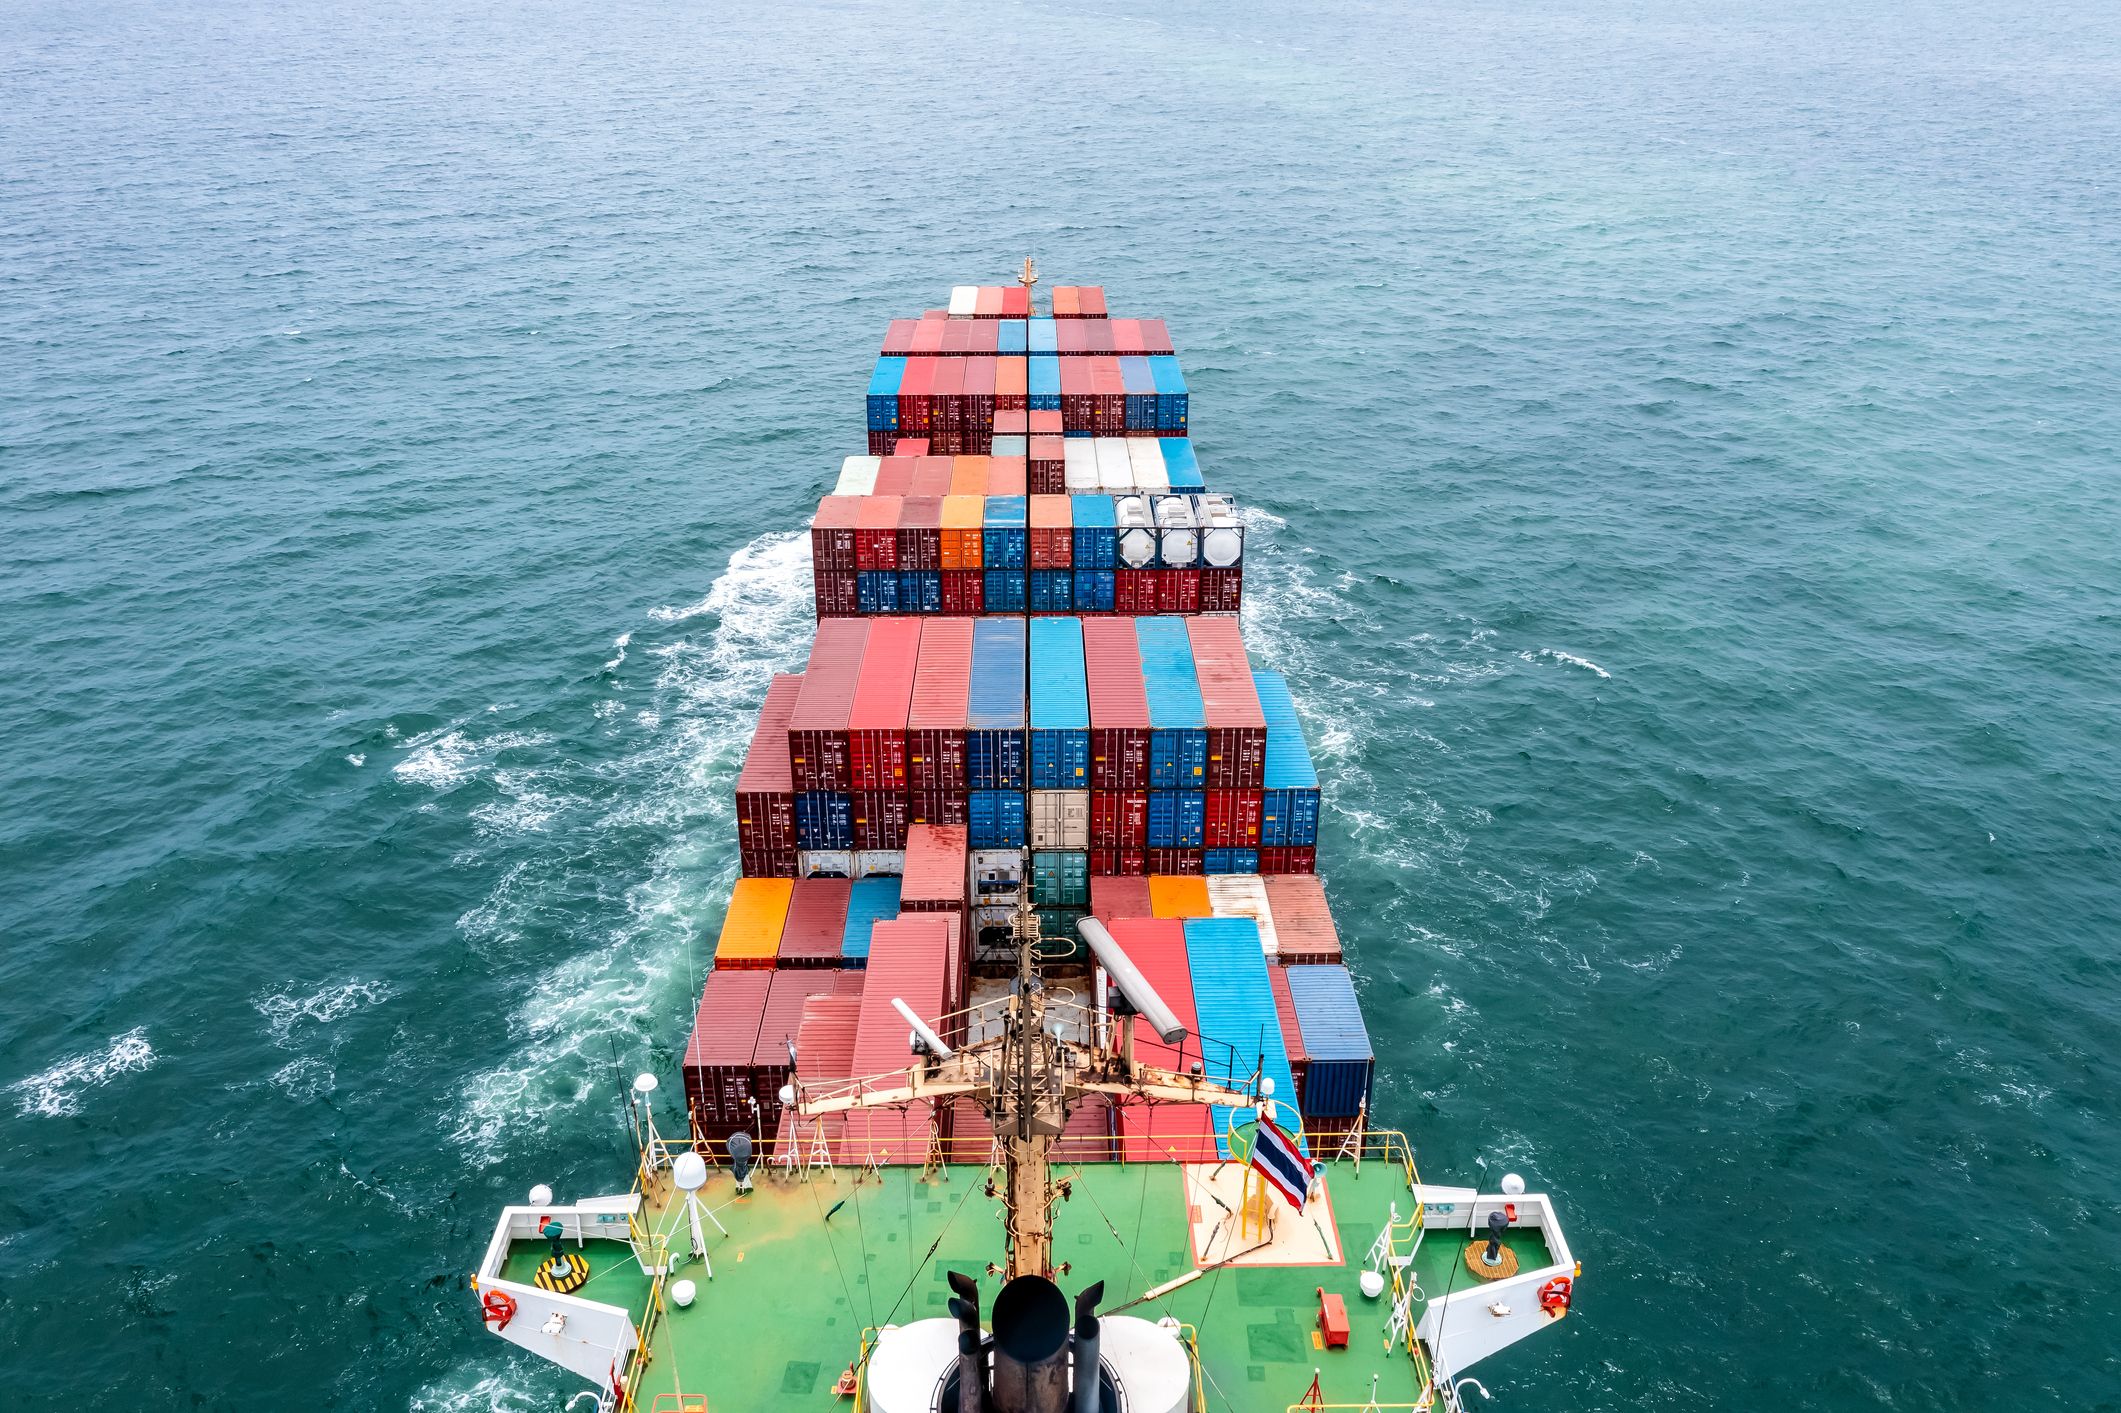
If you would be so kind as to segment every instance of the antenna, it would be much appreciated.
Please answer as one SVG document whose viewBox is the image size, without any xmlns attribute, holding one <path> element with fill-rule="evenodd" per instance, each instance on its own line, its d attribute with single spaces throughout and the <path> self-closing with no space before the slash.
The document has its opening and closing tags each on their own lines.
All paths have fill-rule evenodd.
<svg viewBox="0 0 2121 1413">
<path fill-rule="evenodd" d="M 901 998 L 893 997 L 890 1003 L 909 1025 L 920 1044 L 937 1060 L 948 1059 L 954 1053 L 916 1013 Z"/>
<path fill-rule="evenodd" d="M 1085 917 L 1076 924 L 1079 932 L 1124 998 L 1166 1044 L 1177 1044 L 1183 1041 L 1188 1032 L 1146 979 L 1126 956 L 1104 925 L 1095 918 Z"/>
</svg>

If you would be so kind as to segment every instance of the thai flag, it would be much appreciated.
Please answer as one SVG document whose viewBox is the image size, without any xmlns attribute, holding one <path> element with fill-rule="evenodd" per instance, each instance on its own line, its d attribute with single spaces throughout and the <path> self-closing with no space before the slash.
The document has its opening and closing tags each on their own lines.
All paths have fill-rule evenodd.
<svg viewBox="0 0 2121 1413">
<path fill-rule="evenodd" d="M 1249 1164 L 1294 1207 L 1301 1209 L 1307 1199 L 1316 1167 L 1301 1152 L 1294 1140 L 1263 1115 L 1258 1118 L 1258 1126 Z"/>
</svg>

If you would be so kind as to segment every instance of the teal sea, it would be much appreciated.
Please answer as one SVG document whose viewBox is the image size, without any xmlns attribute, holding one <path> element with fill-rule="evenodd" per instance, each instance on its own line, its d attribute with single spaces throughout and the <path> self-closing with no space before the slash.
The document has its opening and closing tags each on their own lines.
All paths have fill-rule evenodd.
<svg viewBox="0 0 2121 1413">
<path fill-rule="evenodd" d="M 735 861 L 729 787 L 767 675 L 805 654 L 806 512 L 862 431 L 860 392 L 884 323 L 1037 256 L 1050 281 L 1105 284 L 1118 311 L 1166 316 L 1188 367 L 1203 466 L 1256 510 L 1245 620 L 1257 660 L 1290 673 L 1330 792 L 1322 857 L 1381 1058 L 1380 1107 L 1437 1178 L 1516 1169 L 1560 1200 L 1585 1270 L 1569 1321 L 1478 1371 L 1513 1410 L 2121 1408 L 2121 571 L 2121 14 L 2094 0 L 1219 4 L 643 5 L 19 0 L 0 12 L 0 1403 L 32 1408 L 546 1410 L 575 1387 L 482 1333 L 465 1286 L 497 1205 L 541 1181 L 578 1193 L 625 1182 L 616 1073 L 673 1066 Z"/>
</svg>

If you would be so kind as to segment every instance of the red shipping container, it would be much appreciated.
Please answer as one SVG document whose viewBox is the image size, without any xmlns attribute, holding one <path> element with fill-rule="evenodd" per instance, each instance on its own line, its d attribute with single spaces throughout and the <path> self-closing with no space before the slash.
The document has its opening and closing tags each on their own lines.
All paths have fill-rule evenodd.
<svg viewBox="0 0 2121 1413">
<path fill-rule="evenodd" d="M 751 1074 L 758 1126 L 750 1129 L 757 1136 L 771 1135 L 776 1131 L 783 1108 L 778 1093 L 788 1083 L 791 1071 L 790 1050 L 799 1043 L 800 1026 L 811 996 L 830 993 L 835 979 L 810 970 L 782 970 L 772 973 L 772 983 L 768 991 L 752 1057 Z"/>
<path fill-rule="evenodd" d="M 874 924 L 852 1064 L 855 1075 L 868 1076 L 907 1070 L 914 1061 L 907 1042 L 908 1026 L 891 1003 L 896 997 L 931 1027 L 942 1030 L 952 986 L 951 971 L 957 946 L 950 917 L 933 914 L 911 914 Z M 845 1119 L 849 1161 L 876 1160 L 901 1164 L 923 1161 L 933 1129 L 933 1111 L 926 1100 L 907 1105 L 850 1112 Z"/>
<path fill-rule="evenodd" d="M 840 968 L 851 882 L 843 878 L 810 878 L 795 881 L 776 960 L 781 968 Z"/>
<path fill-rule="evenodd" d="M 1083 325 L 1085 332 L 1085 352 L 1097 356 L 1112 356 L 1117 352 L 1110 324 L 1102 320 Z"/>
<path fill-rule="evenodd" d="M 1285 965 L 1342 963 L 1342 948 L 1321 881 L 1313 874 L 1276 874 L 1263 880 L 1277 936 L 1278 958 Z"/>
<path fill-rule="evenodd" d="M 949 826 L 965 826 L 969 819 L 969 794 L 963 790 L 916 790 L 906 795 L 908 828 L 920 825 Z"/>
<path fill-rule="evenodd" d="M 1135 1022 L 1134 1051 L 1139 1062 L 1182 1073 L 1202 1058 L 1183 924 L 1175 919 L 1132 918 L 1107 924 L 1116 943 L 1187 1030 L 1187 1036 L 1176 1046 L 1163 1042 L 1146 1026 Z M 1211 1113 L 1207 1106 L 1123 1101 L 1118 1115 L 1122 1150 L 1128 1162 L 1212 1161 L 1216 1155 Z"/>
<path fill-rule="evenodd" d="M 1201 570 L 1200 611 L 1204 613 L 1235 613 L 1241 608 L 1242 594 L 1242 568 L 1207 568 Z"/>
<path fill-rule="evenodd" d="M 976 429 L 984 435 L 991 435 L 992 421 L 996 406 L 998 374 L 998 360 L 990 354 L 968 359 L 964 377 L 962 426 L 968 430 Z M 991 332 L 996 326 L 990 322 L 979 326 Z"/>
<path fill-rule="evenodd" d="M 894 570 L 898 568 L 898 548 L 897 531 L 902 511 L 904 497 L 896 494 L 877 494 L 862 499 L 858 512 L 855 539 L 856 567 L 863 571 Z"/>
<path fill-rule="evenodd" d="M 991 423 L 995 434 L 1004 434 L 1003 419 L 1008 418 L 1011 426 L 1018 435 L 1024 431 L 1022 423 L 1027 403 L 1028 360 L 1022 356 L 997 359 L 995 366 L 993 413 Z"/>
<path fill-rule="evenodd" d="M 1158 576 L 1164 571 L 1153 569 L 1135 569 L 1121 568 L 1115 571 L 1115 601 L 1114 612 L 1119 615 L 1138 616 L 1151 616 L 1158 612 Z"/>
<path fill-rule="evenodd" d="M 815 576 L 813 585 L 817 617 L 822 618 L 854 616 L 859 613 L 859 586 L 856 571 L 822 573 Z"/>
<path fill-rule="evenodd" d="M 942 610 L 944 614 L 977 616 L 983 612 L 984 574 L 981 570 L 945 570 L 941 575 Z"/>
<path fill-rule="evenodd" d="M 1076 291 L 1079 317 L 1085 319 L 1103 319 L 1107 317 L 1107 309 L 1105 293 L 1101 286 L 1080 286 Z"/>
<path fill-rule="evenodd" d="M 1030 288 L 1022 285 L 1002 286 L 1001 318 L 1020 319 L 1027 318 L 1031 311 Z"/>
<path fill-rule="evenodd" d="M 939 497 L 952 493 L 953 457 L 945 455 L 928 455 L 915 458 L 906 494 L 923 497 Z"/>
<path fill-rule="evenodd" d="M 1214 789 L 1206 791 L 1204 842 L 1207 848 L 1251 848 L 1257 846 L 1262 819 L 1264 792 L 1259 789 Z M 1213 767 L 1213 733 L 1211 729 L 1211 772 Z"/>
<path fill-rule="evenodd" d="M 862 497 L 833 495 L 822 498 L 811 526 L 814 574 L 829 571 L 850 571 L 857 568 L 855 553 L 855 530 Z"/>
<path fill-rule="evenodd" d="M 1101 847 L 1090 850 L 1091 871 L 1093 876 L 1143 876 L 1148 872 L 1146 849 Z"/>
<path fill-rule="evenodd" d="M 991 456 L 988 461 L 988 496 L 1022 496 L 1027 494 L 1026 458 L 1017 456 Z"/>
<path fill-rule="evenodd" d="M 776 675 L 771 683 L 734 791 L 739 844 L 747 876 L 783 876 L 769 867 L 779 854 L 788 853 L 792 872 L 792 855 L 796 845 L 794 789 L 790 758 L 789 725 L 804 681 L 800 675 Z"/>
<path fill-rule="evenodd" d="M 938 360 L 934 369 L 930 401 L 931 411 L 928 426 L 931 432 L 939 430 L 946 435 L 961 431 L 966 424 L 965 407 L 966 360 L 962 358 Z"/>
<path fill-rule="evenodd" d="M 935 355 L 941 352 L 947 327 L 947 319 L 940 315 L 924 315 L 917 323 L 909 344 L 909 355 Z"/>
<path fill-rule="evenodd" d="M 1090 843 L 1093 848 L 1146 848 L 1148 794 L 1146 790 L 1095 790 L 1091 792 Z"/>
<path fill-rule="evenodd" d="M 930 618 L 923 623 L 917 665 L 906 722 L 907 746 L 905 788 L 914 791 L 962 792 L 966 787 L 965 762 L 967 717 L 973 630 L 971 617 Z M 944 572 L 946 611 L 950 583 L 960 572 Z M 976 580 L 979 572 L 963 570 Z"/>
<path fill-rule="evenodd" d="M 1304 1048 L 1300 1025 L 1284 966 L 1270 959 L 1268 970 L 1287 1059 L 1297 1094 L 1302 1094 L 1309 1058 Z"/>
<path fill-rule="evenodd" d="M 1005 286 L 980 286 L 978 290 L 975 306 L 975 318 L 983 320 L 994 320 L 1003 317 Z"/>
<path fill-rule="evenodd" d="M 932 570 L 940 568 L 942 496 L 938 495 L 914 495 L 903 498 L 896 537 L 898 569 L 903 570 Z"/>
<path fill-rule="evenodd" d="M 1233 618 L 1194 618 L 1187 619 L 1187 628 L 1208 731 L 1208 754 L 1205 782 L 1211 791 L 1262 786 L 1267 730 L 1238 621 Z M 1254 838 L 1227 840 L 1228 846 L 1250 846 Z M 1223 847 L 1210 833 L 1209 847 Z M 1166 575 L 1199 571 L 1165 570 Z"/>
<path fill-rule="evenodd" d="M 1147 851 L 1149 872 L 1153 875 L 1200 876 L 1205 874 L 1203 851 L 1199 849 L 1173 848 L 1152 848 Z"/>
<path fill-rule="evenodd" d="M 1091 374 L 1087 365 L 1081 359 L 1061 358 L 1058 364 L 1061 387 L 1061 413 L 1065 430 L 1071 432 L 1093 432 L 1096 426 Z"/>
<path fill-rule="evenodd" d="M 1072 567 L 1072 505 L 1068 496 L 1057 494 L 1033 494 L 1028 499 L 1029 549 L 1029 568 L 1034 569 L 1065 569 Z"/>
<path fill-rule="evenodd" d="M 856 850 L 902 850 L 905 846 L 908 827 L 908 797 L 897 790 L 854 791 L 851 797 L 853 818 L 853 843 Z"/>
<path fill-rule="evenodd" d="M 1056 345 L 1058 355 L 1062 357 L 1083 357 L 1090 351 L 1085 331 L 1080 324 L 1069 323 L 1056 326 Z"/>
<path fill-rule="evenodd" d="M 998 405 L 993 429 L 994 435 L 1027 435 L 1029 430 L 1029 414 L 1020 408 L 1015 410 L 1005 410 Z M 999 382 L 997 396 L 1000 397 Z"/>
<path fill-rule="evenodd" d="M 752 1059 L 774 973 L 766 970 L 725 970 L 710 971 L 697 1008 L 694 1027 L 681 1065 L 689 1114 L 696 1133 L 717 1140 L 747 1126 L 752 1117 Z"/>
<path fill-rule="evenodd" d="M 1160 319 L 1139 320 L 1141 352 L 1149 356 L 1170 356 L 1175 350 L 1165 322 Z"/>
<path fill-rule="evenodd" d="M 995 355 L 998 349 L 999 328 L 997 323 L 990 320 L 983 320 L 974 326 L 965 351 L 975 357 Z"/>
<path fill-rule="evenodd" d="M 1059 319 L 1077 318 L 1078 311 L 1077 287 L 1056 285 L 1051 288 L 1051 307 L 1052 317 Z"/>
<path fill-rule="evenodd" d="M 903 437 L 893 440 L 891 456 L 914 457 L 930 454 L 929 439 L 922 437 Z"/>
<path fill-rule="evenodd" d="M 921 458 L 913 455 L 894 455 L 882 459 L 876 483 L 868 499 L 886 496 L 903 497 L 912 491 L 914 469 Z M 921 444 L 925 446 L 927 442 L 924 438 Z"/>
<path fill-rule="evenodd" d="M 1148 788 L 1150 720 L 1135 625 L 1127 619 L 1091 617 L 1083 620 L 1084 649 L 1091 724 L 1091 786 L 1093 790 L 1144 790 Z"/>
<path fill-rule="evenodd" d="M 1065 494 L 1065 437 L 1050 435 L 1040 435 L 1028 439 L 1027 477 L 1031 494 Z"/>
<path fill-rule="evenodd" d="M 1030 412 L 1028 420 L 1028 434 L 1034 436 L 1050 435 L 1059 437 L 1064 431 L 1063 415 L 1060 411 L 1048 409 Z"/>
<path fill-rule="evenodd" d="M 1143 572 L 1155 575 L 1158 613 L 1189 615 L 1198 613 L 1200 601 L 1200 570 L 1196 568 L 1167 568 Z"/>
<path fill-rule="evenodd" d="M 818 625 L 802 687 L 788 720 L 788 755 L 793 789 L 798 792 L 849 789 L 850 776 L 847 742 L 847 721 L 870 627 L 869 618 L 822 619 Z"/>
<path fill-rule="evenodd" d="M 1143 354 L 1141 330 L 1141 321 L 1136 319 L 1113 319 L 1107 324 L 1110 352 L 1120 356 L 1138 356 Z"/>
<path fill-rule="evenodd" d="M 1113 919 L 1154 917 L 1147 877 L 1093 876 L 1091 880 L 1091 914 L 1110 925 Z"/>
<path fill-rule="evenodd" d="M 915 334 L 920 321 L 911 319 L 890 320 L 881 351 L 882 355 L 903 357 L 912 353 Z"/>
<path fill-rule="evenodd" d="M 1093 430 L 1100 436 L 1122 437 L 1126 434 L 1125 393 L 1123 375 L 1117 358 L 1107 354 L 1094 356 L 1088 359 Z"/>
<path fill-rule="evenodd" d="M 1262 874 L 1307 875 L 1315 873 L 1316 846 L 1277 846 L 1260 849 L 1259 869 Z"/>
<path fill-rule="evenodd" d="M 854 1055 L 862 996 L 860 989 L 850 992 L 806 995 L 797 1034 L 797 1074 L 806 1085 L 817 1085 L 833 1080 L 854 1078 Z M 858 970 L 848 975 L 862 977 Z"/>
<path fill-rule="evenodd" d="M 907 725 L 910 699 L 922 634 L 922 620 L 910 617 L 879 617 L 872 620 L 847 721 L 850 788 L 857 791 L 903 791 L 906 787 Z M 896 845 L 856 845 L 860 847 L 890 848 Z"/>
<path fill-rule="evenodd" d="M 962 913 L 967 903 L 968 859 L 968 829 L 963 826 L 915 825 L 909 829 L 899 909 L 904 913 L 923 912 Z"/>
<path fill-rule="evenodd" d="M 949 360 L 930 357 L 909 357 L 903 371 L 898 395 L 899 413 L 899 431 L 905 436 L 922 436 L 930 434 L 937 424 L 932 416 L 932 394 L 937 368 Z"/>
<path fill-rule="evenodd" d="M 971 351 L 973 329 L 969 320 L 953 320 L 945 325 L 939 353 L 946 357 L 963 357 Z"/>
</svg>

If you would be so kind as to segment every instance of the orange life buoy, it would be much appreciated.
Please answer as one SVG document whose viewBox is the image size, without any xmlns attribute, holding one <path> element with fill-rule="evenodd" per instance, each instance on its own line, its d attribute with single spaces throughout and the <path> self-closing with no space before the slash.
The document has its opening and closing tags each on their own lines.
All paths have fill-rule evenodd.
<svg viewBox="0 0 2121 1413">
<path fill-rule="evenodd" d="M 1568 1277 L 1555 1277 L 1544 1284 L 1539 1290 L 1538 1297 L 1541 1308 L 1550 1316 L 1559 1316 L 1569 1309 L 1572 1298 L 1572 1283 Z"/>
<path fill-rule="evenodd" d="M 482 1298 L 482 1313 L 484 1321 L 498 1332 L 504 1329 L 517 1312 L 517 1301 L 506 1292 L 494 1290 L 485 1292 Z"/>
</svg>

